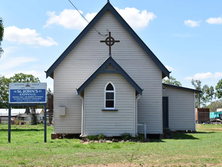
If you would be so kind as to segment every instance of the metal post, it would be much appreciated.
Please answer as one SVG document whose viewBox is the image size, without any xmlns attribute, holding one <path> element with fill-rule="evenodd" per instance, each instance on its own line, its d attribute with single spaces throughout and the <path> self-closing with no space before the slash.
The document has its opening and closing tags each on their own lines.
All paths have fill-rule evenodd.
<svg viewBox="0 0 222 167">
<path fill-rule="evenodd" d="M 11 143 L 11 107 L 9 103 L 8 119 L 8 142 Z"/>
<path fill-rule="evenodd" d="M 146 139 L 147 138 L 146 127 L 146 123 L 144 123 L 144 138 Z"/>
<path fill-rule="evenodd" d="M 195 91 L 194 94 L 194 104 L 193 102 L 194 106 L 194 130 L 196 133 L 196 115 L 195 102 Z M 198 112 L 198 111 L 197 110 L 197 112 Z"/>
<path fill-rule="evenodd" d="M 46 116 L 47 118 L 46 111 L 47 113 L 46 108 L 46 102 L 44 105 L 44 141 L 46 144 L 47 140 L 47 125 L 46 127 L 47 121 L 47 120 Z"/>
</svg>

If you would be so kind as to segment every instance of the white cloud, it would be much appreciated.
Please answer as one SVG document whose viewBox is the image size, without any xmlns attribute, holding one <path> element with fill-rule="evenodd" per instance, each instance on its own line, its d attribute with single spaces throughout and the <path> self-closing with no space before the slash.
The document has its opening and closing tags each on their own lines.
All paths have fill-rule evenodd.
<svg viewBox="0 0 222 167">
<path fill-rule="evenodd" d="M 212 17 L 206 20 L 206 22 L 210 24 L 222 24 L 222 17 L 219 17 L 215 18 Z"/>
<path fill-rule="evenodd" d="M 34 45 L 47 46 L 58 45 L 58 43 L 54 41 L 51 37 L 47 37 L 46 39 L 43 39 L 34 29 L 32 30 L 28 28 L 22 29 L 18 28 L 14 26 L 9 26 L 11 27 L 6 27 L 4 31 L 4 39 L 11 42 L 15 42 L 21 44 Z"/>
<path fill-rule="evenodd" d="M 196 27 L 200 26 L 200 21 L 186 20 L 185 19 L 184 24 L 187 26 L 192 27 Z"/>
<path fill-rule="evenodd" d="M 55 14 L 55 12 L 47 12 L 47 14 L 49 17 L 49 18 L 44 26 L 45 27 L 47 27 L 52 24 L 60 25 L 68 29 L 76 29 L 80 30 L 86 26 L 87 24 L 87 22 L 82 18 L 77 10 L 69 9 L 65 9 L 58 15 Z M 92 14 L 87 13 L 85 16 L 88 21 L 91 21 L 96 14 L 97 13 L 90 13 Z M 83 12 L 81 11 L 80 11 L 81 13 Z"/>
<path fill-rule="evenodd" d="M 198 73 L 196 74 L 192 77 L 188 77 L 184 78 L 187 80 L 191 80 L 193 79 L 197 80 L 212 79 L 217 79 L 222 77 L 222 73 L 220 72 L 216 72 L 213 74 L 209 72 L 205 73 Z"/>
<path fill-rule="evenodd" d="M 175 69 L 174 68 L 167 65 L 165 67 L 170 71 L 174 71 Z"/>
<path fill-rule="evenodd" d="M 64 27 L 68 29 L 76 29 L 80 30 L 84 28 L 87 24 L 87 23 L 80 15 L 77 10 L 71 9 L 65 9 L 57 15 L 56 15 L 54 11 L 52 12 L 47 12 L 47 14 L 49 17 L 49 18 L 44 26 L 45 27 L 47 27 L 54 24 L 63 26 Z M 145 27 L 148 26 L 149 22 L 156 18 L 155 14 L 151 12 L 147 12 L 146 10 L 141 11 L 135 8 L 128 8 L 122 9 L 116 8 L 116 9 L 120 14 L 130 25 L 131 26 L 136 29 L 140 29 Z M 94 18 L 97 13 L 87 13 L 85 16 L 88 21 L 90 21 Z M 82 11 L 79 12 L 83 13 Z"/>
<path fill-rule="evenodd" d="M 35 58 L 23 57 L 17 57 L 15 58 L 6 59 L 8 60 L 3 64 L 1 64 L 0 69 L 0 71 L 5 71 L 13 68 L 19 66 L 23 65 L 25 63 L 39 61 Z"/>
<path fill-rule="evenodd" d="M 143 10 L 141 11 L 135 8 L 130 8 L 120 9 L 116 7 L 115 9 L 119 12 L 122 17 L 127 21 L 129 25 L 136 29 L 140 29 L 148 26 L 149 22 L 155 19 L 156 17 L 156 15 L 155 14 L 151 12 L 147 12 L 147 10 Z"/>
</svg>

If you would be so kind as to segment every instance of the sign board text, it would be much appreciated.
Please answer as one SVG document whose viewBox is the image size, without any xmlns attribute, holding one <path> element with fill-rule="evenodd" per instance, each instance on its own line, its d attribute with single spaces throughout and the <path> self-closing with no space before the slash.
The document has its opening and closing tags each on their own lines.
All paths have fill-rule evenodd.
<svg viewBox="0 0 222 167">
<path fill-rule="evenodd" d="M 9 103 L 46 103 L 46 91 L 47 87 L 46 83 L 10 83 L 9 86 Z"/>
</svg>

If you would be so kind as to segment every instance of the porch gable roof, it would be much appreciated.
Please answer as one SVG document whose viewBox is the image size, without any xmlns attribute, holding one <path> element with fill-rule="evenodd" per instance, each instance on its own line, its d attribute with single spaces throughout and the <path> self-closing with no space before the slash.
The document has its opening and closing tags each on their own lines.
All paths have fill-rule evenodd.
<svg viewBox="0 0 222 167">
<path fill-rule="evenodd" d="M 78 95 L 83 92 L 83 91 L 97 76 L 102 73 L 118 73 L 122 75 L 141 96 L 142 94 L 143 89 L 141 89 L 139 85 L 132 79 L 114 59 L 110 56 L 94 73 L 80 86 L 77 90 Z M 110 63 L 115 69 L 108 69 L 107 71 L 106 67 L 109 66 Z"/>
</svg>

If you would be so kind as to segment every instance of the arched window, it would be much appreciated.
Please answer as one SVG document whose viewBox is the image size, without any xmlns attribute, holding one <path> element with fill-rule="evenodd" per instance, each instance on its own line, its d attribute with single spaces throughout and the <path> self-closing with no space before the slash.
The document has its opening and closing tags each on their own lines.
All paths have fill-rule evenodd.
<svg viewBox="0 0 222 167">
<path fill-rule="evenodd" d="M 105 89 L 105 109 L 114 109 L 115 107 L 115 88 L 113 84 L 109 82 L 106 86 Z"/>
</svg>

